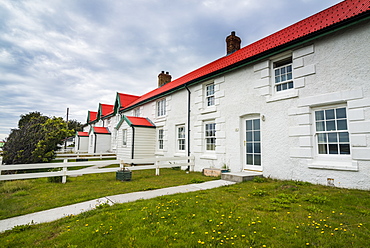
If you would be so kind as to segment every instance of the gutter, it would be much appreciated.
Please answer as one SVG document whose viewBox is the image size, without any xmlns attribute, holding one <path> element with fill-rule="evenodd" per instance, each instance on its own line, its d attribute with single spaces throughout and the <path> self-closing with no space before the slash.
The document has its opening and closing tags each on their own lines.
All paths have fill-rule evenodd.
<svg viewBox="0 0 370 248">
<path fill-rule="evenodd" d="M 131 126 L 132 128 L 132 148 L 131 155 L 131 159 L 134 159 L 134 147 L 135 133 L 135 129 L 133 125 Z"/>
<path fill-rule="evenodd" d="M 185 83 L 185 87 L 188 93 L 188 102 L 187 111 L 188 109 L 187 118 L 188 133 L 187 135 L 188 140 L 187 142 L 188 148 L 187 151 L 189 157 L 191 153 L 190 148 L 190 131 L 191 133 L 190 126 L 190 121 L 191 105 L 191 92 L 186 84 Z M 186 169 L 190 171 L 190 166 Z M 190 160 L 188 160 L 188 163 L 190 163 Z"/>
</svg>

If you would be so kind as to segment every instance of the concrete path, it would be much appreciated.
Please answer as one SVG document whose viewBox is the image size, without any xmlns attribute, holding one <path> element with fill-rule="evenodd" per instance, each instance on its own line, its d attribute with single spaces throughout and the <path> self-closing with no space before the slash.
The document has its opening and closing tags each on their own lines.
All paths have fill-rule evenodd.
<svg viewBox="0 0 370 248">
<path fill-rule="evenodd" d="M 95 209 L 99 205 L 105 203 L 112 205 L 118 203 L 123 203 L 132 202 L 141 199 L 148 199 L 160 196 L 204 190 L 235 184 L 234 182 L 223 180 L 214 180 L 203 183 L 184 185 L 160 189 L 147 191 L 136 192 L 124 194 L 109 196 L 97 199 L 70 205 L 47 210 L 25 215 L 2 220 L 0 220 L 0 233 L 11 229 L 15 226 L 20 225 L 25 225 L 31 223 L 37 224 L 54 221 L 61 218 L 72 215 L 77 215 L 83 212 Z"/>
</svg>

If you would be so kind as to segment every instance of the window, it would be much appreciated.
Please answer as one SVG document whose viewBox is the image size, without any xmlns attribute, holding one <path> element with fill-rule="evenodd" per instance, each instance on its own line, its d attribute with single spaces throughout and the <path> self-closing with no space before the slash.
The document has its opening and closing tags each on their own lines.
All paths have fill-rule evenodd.
<svg viewBox="0 0 370 248">
<path fill-rule="evenodd" d="M 206 106 L 211 106 L 215 105 L 215 98 L 214 94 L 215 92 L 214 83 L 213 83 L 206 85 L 206 90 L 205 88 L 206 94 Z"/>
<path fill-rule="evenodd" d="M 123 129 L 122 132 L 122 136 L 123 140 L 122 138 L 123 142 L 122 140 L 122 145 L 125 146 L 127 145 L 127 129 Z"/>
<path fill-rule="evenodd" d="M 164 135 L 164 131 L 163 129 L 159 129 L 158 132 L 158 148 L 159 150 L 163 150 L 163 146 L 164 140 L 163 142 Z"/>
<path fill-rule="evenodd" d="M 165 116 L 166 114 L 166 99 L 161 99 L 163 100 L 157 101 L 157 114 L 158 118 L 160 116 Z"/>
<path fill-rule="evenodd" d="M 350 155 L 350 146 L 348 129 L 347 125 L 347 121 L 346 108 L 341 106 L 340 108 L 335 108 L 320 110 L 315 111 L 315 121 L 317 141 L 318 154 L 331 154 Z"/>
<path fill-rule="evenodd" d="M 274 79 L 275 87 L 277 92 L 285 90 L 292 89 L 294 86 L 292 78 L 292 57 L 290 57 L 273 63 Z"/>
<path fill-rule="evenodd" d="M 205 126 L 205 139 L 206 151 L 214 151 L 216 147 L 216 135 L 215 137 L 216 129 L 215 131 L 216 124 L 214 123 L 206 123 Z"/>
<path fill-rule="evenodd" d="M 137 109 L 134 109 L 133 113 L 134 117 L 140 117 L 140 108 L 135 108 Z"/>
<path fill-rule="evenodd" d="M 181 151 L 185 151 L 185 126 L 180 126 L 178 127 L 177 128 L 177 136 L 178 150 Z"/>
<path fill-rule="evenodd" d="M 260 128 L 260 119 L 255 119 L 251 120 L 246 120 L 246 163 L 249 165 L 257 165 L 257 166 L 261 165 L 261 149 Z"/>
</svg>

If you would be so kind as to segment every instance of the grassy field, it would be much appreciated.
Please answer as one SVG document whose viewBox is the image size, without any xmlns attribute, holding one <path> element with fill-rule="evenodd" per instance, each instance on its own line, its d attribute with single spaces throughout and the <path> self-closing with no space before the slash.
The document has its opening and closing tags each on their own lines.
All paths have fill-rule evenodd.
<svg viewBox="0 0 370 248">
<path fill-rule="evenodd" d="M 370 191 L 351 190 L 315 185 L 299 182 L 256 179 L 257 180 L 209 190 L 161 197 L 112 206 L 102 205 L 98 209 L 75 216 L 71 216 L 48 224 L 19 226 L 10 231 L 0 234 L 0 246 L 5 247 L 331 247 L 370 247 Z"/>
<path fill-rule="evenodd" d="M 106 173 L 85 175 L 80 177 L 69 177 L 66 184 L 56 183 L 51 183 L 45 178 L 30 180 L 4 181 L 0 182 L 0 219 L 3 219 L 16 216 L 57 207 L 68 205 L 101 197 L 118 194 L 168 187 L 193 183 L 194 182 L 212 180 L 216 178 L 205 177 L 201 173 L 193 172 L 188 174 L 181 170 L 167 169 L 160 169 L 160 176 L 155 176 L 154 170 L 132 171 L 132 181 L 128 182 L 123 182 L 115 180 L 115 173 Z"/>
</svg>

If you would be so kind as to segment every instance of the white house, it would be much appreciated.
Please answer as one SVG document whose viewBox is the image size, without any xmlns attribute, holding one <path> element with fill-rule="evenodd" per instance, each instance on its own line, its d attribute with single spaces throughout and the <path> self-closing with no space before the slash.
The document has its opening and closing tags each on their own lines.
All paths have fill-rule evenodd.
<svg viewBox="0 0 370 248">
<path fill-rule="evenodd" d="M 75 152 L 79 152 L 86 153 L 88 152 L 89 138 L 89 133 L 87 132 L 78 132 L 76 133 L 75 142 Z"/>
<path fill-rule="evenodd" d="M 152 146 L 144 156 L 182 156 L 190 154 L 195 156 L 195 169 L 199 171 L 207 167 L 219 168 L 226 164 L 232 172 L 249 171 L 260 171 L 265 177 L 306 181 L 314 183 L 350 188 L 370 189 L 370 47 L 368 43 L 370 36 L 370 2 L 366 0 L 347 0 L 303 20 L 247 46 L 240 48 L 240 38 L 233 32 L 226 38 L 227 54 L 223 57 L 172 81 L 169 73 L 159 73 L 158 88 L 135 99 L 114 114 L 121 121 L 117 126 L 117 152 L 119 157 L 125 157 L 133 150 L 128 150 L 129 142 L 137 143 L 135 149 L 139 149 L 139 144 Z M 135 126 L 129 116 L 142 117 L 154 126 L 146 129 L 147 143 L 143 142 L 143 136 L 133 137 L 130 130 Z M 126 137 L 126 149 L 122 146 Z"/>
</svg>

